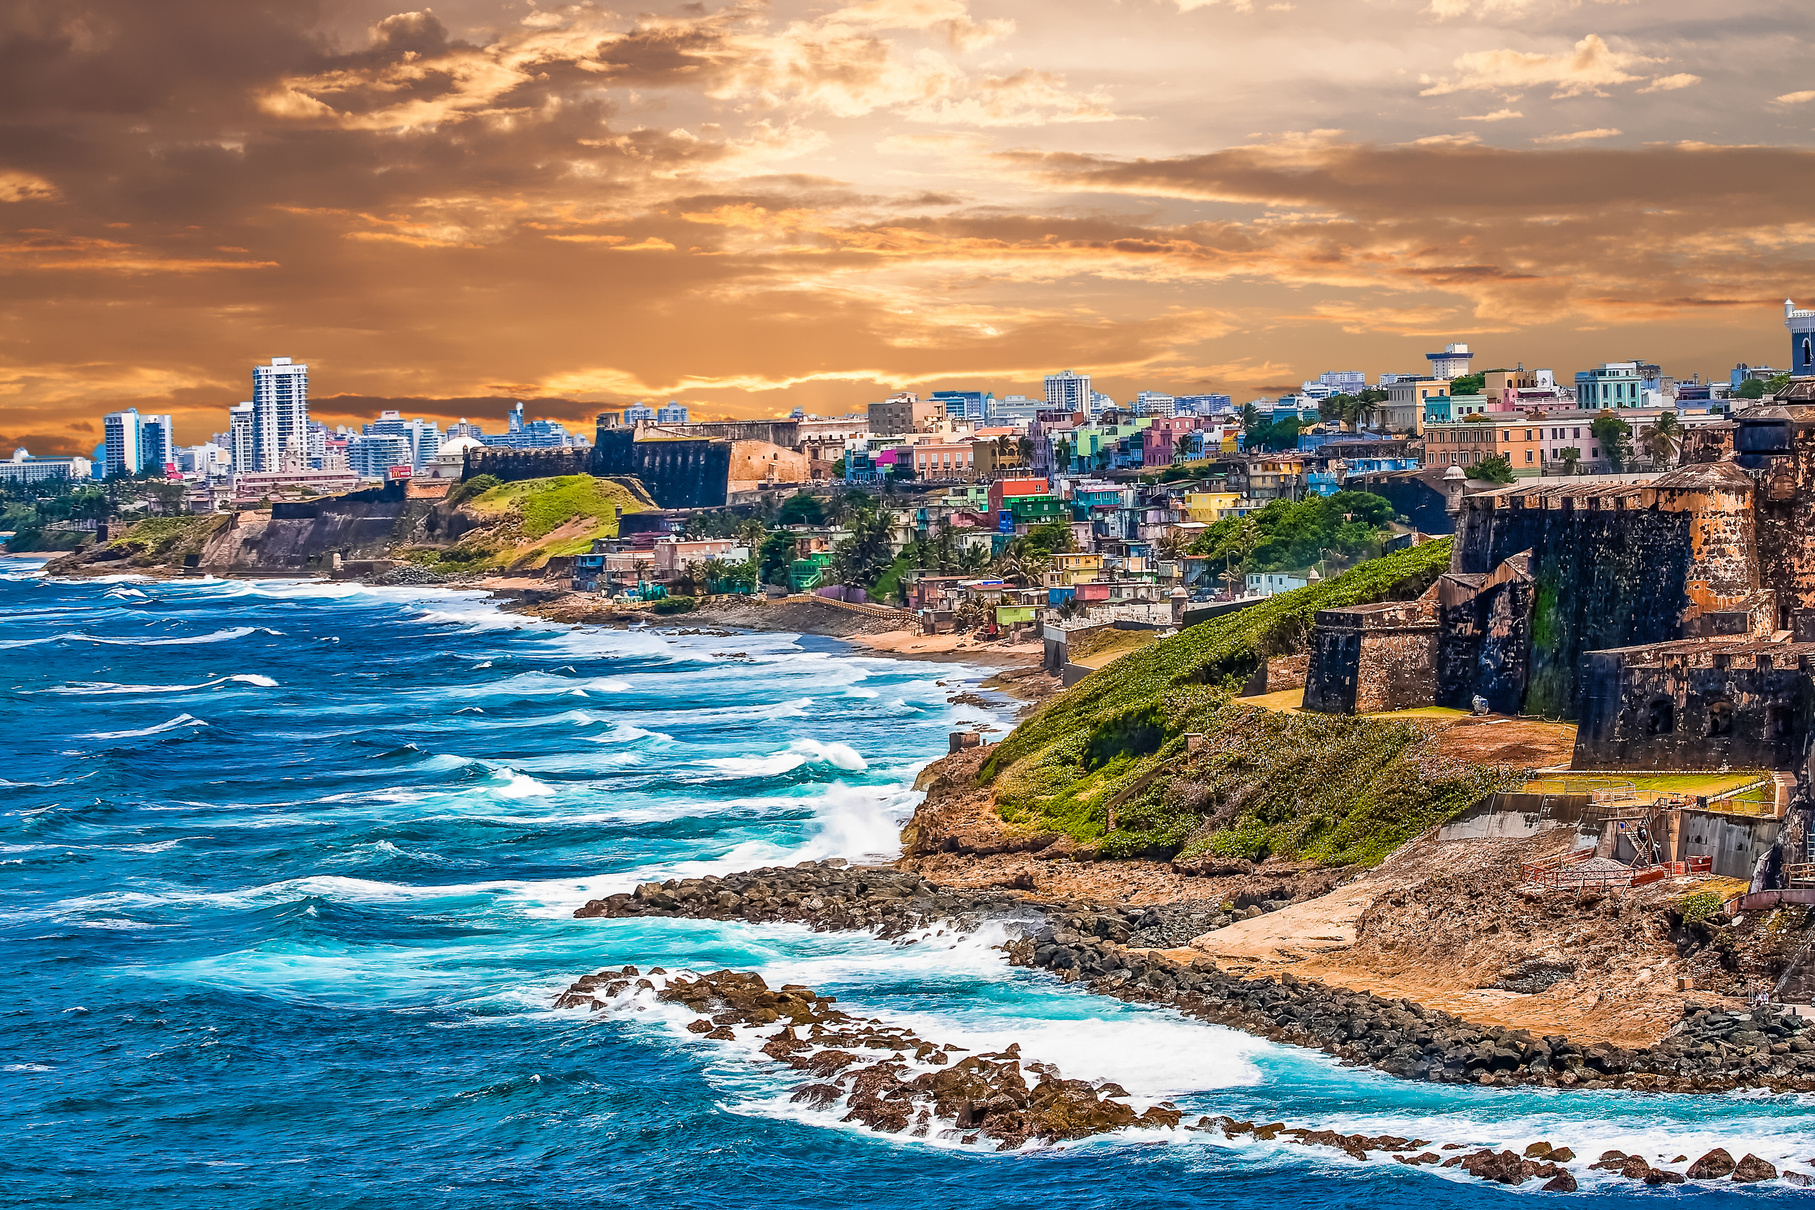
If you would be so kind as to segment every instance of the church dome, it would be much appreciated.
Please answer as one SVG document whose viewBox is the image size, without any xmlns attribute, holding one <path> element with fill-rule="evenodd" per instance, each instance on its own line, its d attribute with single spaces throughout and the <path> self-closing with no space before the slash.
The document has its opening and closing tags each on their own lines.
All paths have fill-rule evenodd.
<svg viewBox="0 0 1815 1210">
<path fill-rule="evenodd" d="M 437 457 L 462 457 L 467 450 L 484 448 L 484 443 L 469 436 L 462 435 L 450 438 L 442 443 L 436 450 Z"/>
</svg>

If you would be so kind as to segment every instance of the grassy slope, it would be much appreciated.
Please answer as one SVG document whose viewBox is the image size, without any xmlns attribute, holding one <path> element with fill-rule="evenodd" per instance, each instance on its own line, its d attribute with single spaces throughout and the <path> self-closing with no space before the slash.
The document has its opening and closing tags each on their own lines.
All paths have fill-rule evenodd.
<svg viewBox="0 0 1815 1210">
<path fill-rule="evenodd" d="M 138 522 L 125 532 L 107 543 L 110 548 L 130 547 L 135 551 L 129 561 L 138 566 L 177 562 L 185 555 L 200 553 L 209 536 L 229 521 L 223 514 L 187 515 L 149 518 Z"/>
<path fill-rule="evenodd" d="M 1447 540 L 1365 563 L 1339 577 L 1202 624 L 1124 656 L 1049 702 L 1001 743 L 983 772 L 996 785 L 998 809 L 1011 822 L 1063 831 L 1082 841 L 1100 841 L 1105 856 L 1223 853 L 1228 855 L 1293 854 L 1339 863 L 1377 861 L 1404 839 L 1464 807 L 1508 778 L 1499 772 L 1470 768 L 1430 770 L 1417 756 L 1431 723 L 1270 713 L 1235 702 L 1233 692 L 1264 659 L 1303 648 L 1315 610 L 1419 595 L 1449 565 Z M 1186 756 L 1186 732 L 1206 734 L 1203 751 Z"/>
<path fill-rule="evenodd" d="M 481 521 L 481 528 L 464 536 L 456 546 L 448 550 L 422 549 L 410 553 L 413 560 L 443 571 L 527 570 L 544 566 L 549 558 L 585 553 L 594 539 L 617 535 L 617 511 L 632 513 L 655 507 L 653 503 L 637 486 L 583 474 L 505 483 L 462 502 L 461 507 Z M 562 529 L 570 531 L 549 542 L 548 536 Z"/>
</svg>

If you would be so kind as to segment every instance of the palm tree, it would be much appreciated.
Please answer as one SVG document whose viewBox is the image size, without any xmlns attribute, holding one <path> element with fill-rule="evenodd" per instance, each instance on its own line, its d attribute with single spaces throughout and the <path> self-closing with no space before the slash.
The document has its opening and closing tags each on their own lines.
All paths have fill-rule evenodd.
<svg viewBox="0 0 1815 1210">
<path fill-rule="evenodd" d="M 1682 426 L 1674 412 L 1664 412 L 1644 434 L 1641 440 L 1655 467 L 1673 463 L 1681 447 Z"/>
<path fill-rule="evenodd" d="M 1010 541 L 995 565 L 997 573 L 1004 579 L 1017 582 L 1025 586 L 1031 586 L 1042 577 L 1047 568 L 1049 560 L 1045 553 L 1035 546 L 1025 537 L 1018 537 Z"/>
<path fill-rule="evenodd" d="M 968 544 L 959 550 L 954 569 L 956 574 L 972 576 L 980 575 L 987 570 L 990 560 L 986 547 L 976 544 Z"/>
</svg>

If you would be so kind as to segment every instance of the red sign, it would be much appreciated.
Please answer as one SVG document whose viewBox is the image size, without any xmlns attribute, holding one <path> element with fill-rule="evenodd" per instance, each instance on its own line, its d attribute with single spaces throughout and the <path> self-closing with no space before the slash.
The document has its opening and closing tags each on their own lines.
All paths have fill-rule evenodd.
<svg viewBox="0 0 1815 1210">
<path fill-rule="evenodd" d="M 413 468 L 408 465 L 388 467 L 388 478 L 392 481 L 411 479 L 413 475 Z"/>
</svg>

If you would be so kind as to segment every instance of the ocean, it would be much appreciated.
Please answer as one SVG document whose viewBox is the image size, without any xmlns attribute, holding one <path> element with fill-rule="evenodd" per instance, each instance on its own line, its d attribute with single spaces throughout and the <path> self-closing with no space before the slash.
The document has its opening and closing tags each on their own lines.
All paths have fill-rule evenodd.
<svg viewBox="0 0 1815 1210">
<path fill-rule="evenodd" d="M 840 1007 L 974 1049 L 1014 1044 L 1072 1077 L 1115 1080 L 1138 1106 L 1169 1098 L 1188 1112 L 1511 1147 L 1543 1138 L 1589 1158 L 1614 1146 L 1661 1162 L 1721 1145 L 1806 1171 L 1815 1168 L 1809 1097 L 1695 1097 L 1418 1086 L 1162 1011 L 1100 998 L 1001 960 L 1001 930 L 899 946 L 860 935 L 684 920 L 574 920 L 575 906 L 646 880 L 830 857 L 887 858 L 915 801 L 912 778 L 958 724 L 1011 725 L 1011 710 L 949 703 L 987 670 L 852 655 L 837 641 L 783 634 L 712 635 L 580 629 L 510 615 L 476 593 L 299 582 L 51 581 L 35 559 L 0 558 L 0 966 L 8 992 L 0 1006 L 0 1206 L 532 1207 L 580 1204 L 698 1207 L 886 1207 L 1468 1206 L 1536 1193 L 1297 1145 L 1158 1131 L 999 1155 L 947 1138 L 880 1137 L 788 1099 L 803 1077 L 741 1046 L 688 1034 L 689 1012 L 647 1003 L 600 1014 L 551 1007 L 574 977 L 612 966 L 751 970 L 838 996 Z M 1738 1204 L 1797 1195 L 1785 1186 L 1648 1188 L 1591 1172 L 1576 1199 L 1655 1198 Z"/>
</svg>

